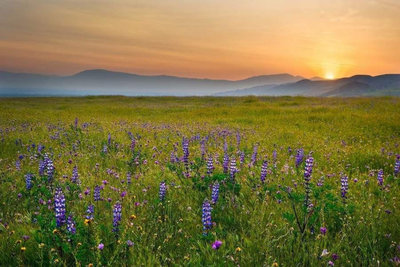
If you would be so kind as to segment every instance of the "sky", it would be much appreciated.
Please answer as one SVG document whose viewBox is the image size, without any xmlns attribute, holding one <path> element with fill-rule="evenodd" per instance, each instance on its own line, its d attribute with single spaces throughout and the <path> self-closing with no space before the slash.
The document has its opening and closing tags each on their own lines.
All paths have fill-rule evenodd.
<svg viewBox="0 0 400 267">
<path fill-rule="evenodd" d="M 0 0 L 0 70 L 48 74 L 68 75 L 89 69 L 104 69 L 148 75 L 164 74 L 177 76 L 236 80 L 255 75 L 286 73 L 308 77 L 318 76 L 328 78 L 334 78 L 362 74 L 376 75 L 386 73 L 400 73 L 400 1 L 396 0 L 239 0 L 147 0 L 143 1 L 121 0 Z"/>
</svg>

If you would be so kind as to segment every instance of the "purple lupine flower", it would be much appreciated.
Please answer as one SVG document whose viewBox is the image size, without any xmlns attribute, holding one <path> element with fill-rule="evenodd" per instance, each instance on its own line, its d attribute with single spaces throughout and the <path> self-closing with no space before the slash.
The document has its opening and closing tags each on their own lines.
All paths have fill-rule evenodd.
<svg viewBox="0 0 400 267">
<path fill-rule="evenodd" d="M 21 169 L 21 161 L 18 159 L 17 158 L 15 165 L 17 171 L 20 171 Z"/>
<path fill-rule="evenodd" d="M 69 215 L 67 219 L 67 231 L 73 235 L 76 233 L 76 225 L 72 215 Z"/>
<path fill-rule="evenodd" d="M 213 171 L 214 171 L 213 156 L 210 154 L 207 161 L 207 174 L 208 176 L 212 175 Z"/>
<path fill-rule="evenodd" d="M 61 188 L 57 188 L 55 194 L 54 198 L 55 214 L 56 219 L 57 227 L 61 227 L 65 222 L 66 218 L 65 197 Z"/>
<path fill-rule="evenodd" d="M 94 190 L 94 194 L 93 194 L 95 202 L 96 201 L 100 201 L 101 199 L 101 187 L 97 185 L 98 186 L 95 186 Z"/>
<path fill-rule="evenodd" d="M 108 137 L 107 141 L 108 145 L 111 145 L 111 135 L 112 134 L 108 133 Z"/>
<path fill-rule="evenodd" d="M 43 160 L 40 160 L 39 163 L 39 175 L 42 176 L 44 175 L 45 168 L 46 168 L 45 164 Z"/>
<path fill-rule="evenodd" d="M 348 192 L 348 177 L 345 175 L 344 174 L 341 178 L 341 195 L 344 201 L 347 197 L 348 196 L 346 196 Z"/>
<path fill-rule="evenodd" d="M 297 169 L 303 161 L 304 157 L 304 152 L 303 148 L 301 148 L 297 150 L 295 161 L 296 167 Z"/>
<path fill-rule="evenodd" d="M 48 153 L 47 152 L 44 156 L 44 163 L 46 171 L 46 174 L 49 182 L 50 181 L 53 179 L 54 174 L 54 170 L 55 170 L 53 162 Z"/>
<path fill-rule="evenodd" d="M 229 156 L 227 152 L 224 153 L 223 162 L 223 171 L 226 175 L 228 173 L 229 167 Z"/>
<path fill-rule="evenodd" d="M 230 178 L 232 182 L 235 181 L 235 176 L 238 171 L 236 164 L 236 158 L 234 157 L 233 156 L 230 162 Z"/>
<path fill-rule="evenodd" d="M 183 174 L 187 177 L 189 177 L 190 176 L 189 171 L 189 140 L 185 138 L 183 138 L 182 142 L 183 156 L 183 160 L 185 168 L 185 173 Z"/>
<path fill-rule="evenodd" d="M 130 149 L 133 153 L 134 152 L 136 144 L 136 140 L 134 136 L 132 134 L 131 139 Z"/>
<path fill-rule="evenodd" d="M 201 149 L 201 157 L 203 161 L 205 158 L 206 151 L 205 146 L 205 144 L 206 140 L 204 139 L 202 139 L 201 143 L 200 141 Z"/>
<path fill-rule="evenodd" d="M 216 250 L 219 249 L 222 244 L 222 241 L 218 240 L 216 240 L 212 245 L 212 249 Z"/>
<path fill-rule="evenodd" d="M 394 175 L 397 176 L 400 172 L 400 155 L 397 155 L 394 167 Z"/>
<path fill-rule="evenodd" d="M 239 150 L 240 149 L 241 137 L 240 133 L 238 130 L 236 133 L 236 137 L 237 149 Z"/>
<path fill-rule="evenodd" d="M 74 123 L 75 129 L 79 128 L 78 127 L 78 119 L 76 116 Z"/>
<path fill-rule="evenodd" d="M 30 173 L 29 173 L 25 175 L 26 189 L 29 190 L 33 187 L 32 181 L 33 175 Z"/>
<path fill-rule="evenodd" d="M 130 247 L 134 246 L 134 242 L 130 241 L 132 240 L 127 240 L 126 244 L 127 244 L 128 247 Z"/>
<path fill-rule="evenodd" d="M 95 205 L 91 204 L 89 205 L 88 206 L 86 212 L 87 216 L 86 214 L 86 219 L 91 220 L 95 219 L 94 218 L 94 206 Z"/>
<path fill-rule="evenodd" d="M 251 166 L 254 166 L 255 165 L 257 161 L 258 145 L 256 144 L 253 149 L 253 153 L 251 157 Z"/>
<path fill-rule="evenodd" d="M 131 174 L 129 171 L 127 174 L 127 184 L 131 184 L 132 180 L 131 178 Z"/>
<path fill-rule="evenodd" d="M 175 163 L 176 161 L 176 157 L 174 149 L 172 152 L 171 150 L 170 157 L 170 161 L 171 163 Z"/>
<path fill-rule="evenodd" d="M 211 198 L 211 202 L 212 204 L 216 204 L 217 201 L 219 197 L 219 188 L 220 186 L 217 180 L 213 185 L 212 190 Z"/>
<path fill-rule="evenodd" d="M 107 155 L 108 149 L 107 145 L 104 145 L 102 151 L 105 155 L 106 153 Z"/>
<path fill-rule="evenodd" d="M 203 231 L 203 235 L 207 235 L 209 230 L 212 228 L 211 211 L 212 209 L 209 201 L 207 200 L 208 199 L 204 200 L 202 207 L 202 217 Z"/>
<path fill-rule="evenodd" d="M 381 186 L 383 185 L 383 178 L 384 174 L 382 169 L 381 168 L 378 172 L 377 179 L 378 181 L 378 185 Z"/>
<path fill-rule="evenodd" d="M 311 204 L 310 200 L 310 196 L 311 192 L 310 184 L 314 160 L 310 153 L 309 157 L 306 159 L 305 172 L 304 170 L 305 187 L 305 191 L 306 195 L 305 200 L 305 206 L 309 209 Z"/>
<path fill-rule="evenodd" d="M 239 151 L 239 156 L 240 164 L 242 165 L 244 163 L 245 157 L 245 153 L 243 151 Z"/>
<path fill-rule="evenodd" d="M 165 181 L 161 181 L 163 182 L 160 182 L 159 189 L 159 198 L 162 203 L 165 199 L 166 191 L 166 185 Z"/>
<path fill-rule="evenodd" d="M 121 220 L 122 210 L 122 205 L 118 202 L 114 205 L 113 212 L 113 227 L 112 231 L 116 233 L 119 231 L 119 225 Z"/>
<path fill-rule="evenodd" d="M 324 235 L 326 234 L 327 230 L 327 228 L 325 227 L 321 227 L 320 230 L 321 234 Z"/>
<path fill-rule="evenodd" d="M 324 182 L 324 178 L 325 180 L 324 176 L 321 176 L 319 180 L 317 182 L 317 186 L 319 187 L 323 186 Z"/>
<path fill-rule="evenodd" d="M 38 144 L 37 149 L 38 153 L 41 154 L 45 147 L 44 145 L 40 144 Z"/>
<path fill-rule="evenodd" d="M 261 170 L 260 179 L 262 183 L 264 183 L 267 175 L 268 161 L 265 159 L 263 162 L 262 167 L 261 165 Z"/>
<path fill-rule="evenodd" d="M 276 162 L 277 158 L 277 152 L 275 148 L 273 151 L 273 161 Z"/>
<path fill-rule="evenodd" d="M 104 248 L 104 245 L 105 244 L 101 243 L 98 245 L 98 248 L 101 252 Z"/>
<path fill-rule="evenodd" d="M 78 184 L 80 183 L 79 179 L 79 175 L 78 170 L 76 165 L 75 165 L 72 172 L 71 181 L 73 183 Z"/>
</svg>

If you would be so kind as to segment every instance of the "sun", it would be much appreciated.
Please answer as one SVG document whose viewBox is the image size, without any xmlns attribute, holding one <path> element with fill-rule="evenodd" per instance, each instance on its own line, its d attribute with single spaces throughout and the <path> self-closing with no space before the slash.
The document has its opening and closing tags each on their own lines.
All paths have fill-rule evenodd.
<svg viewBox="0 0 400 267">
<path fill-rule="evenodd" d="M 325 75 L 325 79 L 332 80 L 335 78 L 334 74 L 331 72 L 327 72 Z"/>
</svg>

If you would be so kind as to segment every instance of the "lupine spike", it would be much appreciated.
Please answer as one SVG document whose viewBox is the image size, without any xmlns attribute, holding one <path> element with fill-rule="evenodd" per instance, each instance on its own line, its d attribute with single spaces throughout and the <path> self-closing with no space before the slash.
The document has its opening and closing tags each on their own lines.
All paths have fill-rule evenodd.
<svg viewBox="0 0 400 267">
<path fill-rule="evenodd" d="M 251 166 L 254 166 L 256 164 L 257 160 L 258 149 L 258 145 L 255 145 L 253 149 L 253 153 L 251 159 Z"/>
<path fill-rule="evenodd" d="M 54 166 L 53 162 L 48 153 L 47 152 L 44 156 L 44 164 L 48 181 L 51 181 L 53 179 L 54 173 Z"/>
<path fill-rule="evenodd" d="M 229 167 L 229 156 L 227 152 L 224 153 L 223 164 L 223 171 L 226 175 L 228 173 Z"/>
<path fill-rule="evenodd" d="M 87 216 L 86 214 L 86 219 L 91 220 L 95 219 L 94 218 L 94 206 L 95 205 L 91 204 L 89 205 L 88 206 L 86 212 Z"/>
<path fill-rule="evenodd" d="M 343 199 L 344 201 L 347 197 L 348 189 L 348 177 L 345 175 L 344 174 L 341 178 L 341 196 Z"/>
<path fill-rule="evenodd" d="M 65 197 L 63 193 L 61 188 L 57 188 L 56 190 L 54 199 L 55 213 L 57 227 L 61 227 L 64 223 L 65 225 L 66 216 Z"/>
<path fill-rule="evenodd" d="M 213 156 L 210 154 L 207 161 L 207 175 L 209 176 L 213 174 L 214 168 L 213 160 Z"/>
<path fill-rule="evenodd" d="M 305 186 L 305 191 L 306 195 L 305 200 L 305 206 L 309 209 L 311 205 L 310 198 L 311 191 L 310 184 L 313 167 L 313 164 L 314 160 L 310 152 L 310 156 L 306 159 L 306 163 L 304 172 Z"/>
<path fill-rule="evenodd" d="M 204 200 L 202 207 L 202 217 L 203 231 L 203 235 L 207 235 L 209 231 L 212 227 L 211 211 L 212 209 L 209 201 L 207 200 L 208 199 Z"/>
<path fill-rule="evenodd" d="M 397 155 L 394 168 L 394 175 L 397 176 L 400 172 L 400 155 Z"/>
<path fill-rule="evenodd" d="M 185 173 L 183 174 L 187 177 L 189 177 L 190 176 L 189 171 L 189 140 L 185 138 L 184 137 L 182 142 L 183 156 L 183 160 L 185 168 Z"/>
<path fill-rule="evenodd" d="M 93 196 L 94 194 L 94 200 L 96 201 L 100 201 L 101 199 L 101 187 L 97 185 L 96 187 L 95 185 Z"/>
<path fill-rule="evenodd" d="M 304 156 L 304 152 L 303 148 L 301 148 L 297 150 L 296 159 L 296 163 L 295 161 L 296 167 L 297 169 L 303 161 Z"/>
<path fill-rule="evenodd" d="M 116 233 L 118 233 L 119 229 L 119 225 L 121 220 L 122 212 L 122 205 L 118 202 L 114 205 L 113 212 L 113 227 L 112 231 Z"/>
<path fill-rule="evenodd" d="M 76 232 L 76 225 L 72 215 L 69 215 L 67 221 L 67 230 L 70 234 L 74 235 Z"/>
<path fill-rule="evenodd" d="M 131 184 L 132 182 L 131 174 L 129 171 L 127 174 L 127 184 Z"/>
<path fill-rule="evenodd" d="M 32 181 L 33 175 L 30 173 L 29 173 L 25 175 L 26 189 L 29 190 L 33 187 Z"/>
<path fill-rule="evenodd" d="M 262 183 L 264 183 L 267 175 L 268 161 L 265 159 L 263 162 L 262 167 L 261 165 L 261 170 L 260 179 Z"/>
<path fill-rule="evenodd" d="M 235 181 L 235 176 L 238 171 L 236 164 L 236 158 L 234 157 L 232 157 L 230 164 L 230 177 L 232 182 Z"/>
<path fill-rule="evenodd" d="M 378 185 L 380 186 L 384 185 L 383 184 L 384 177 L 383 179 L 384 174 L 382 169 L 381 168 L 378 172 L 377 178 L 378 182 Z"/>
<path fill-rule="evenodd" d="M 163 182 L 160 182 L 159 189 L 159 198 L 162 203 L 165 199 L 166 193 L 166 185 L 165 181 L 161 181 Z"/>
<path fill-rule="evenodd" d="M 76 165 L 75 165 L 72 172 L 72 176 L 71 179 L 72 183 L 78 184 L 80 183 L 79 179 L 79 175 L 78 170 Z"/>
<path fill-rule="evenodd" d="M 217 180 L 213 185 L 212 189 L 211 200 L 212 204 L 215 204 L 217 201 L 219 197 L 219 188 L 220 186 Z"/>
</svg>

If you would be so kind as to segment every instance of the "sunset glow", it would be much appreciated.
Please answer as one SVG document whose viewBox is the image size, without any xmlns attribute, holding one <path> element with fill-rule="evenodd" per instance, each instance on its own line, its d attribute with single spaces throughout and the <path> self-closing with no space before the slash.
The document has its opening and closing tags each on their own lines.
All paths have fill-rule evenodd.
<svg viewBox="0 0 400 267">
<path fill-rule="evenodd" d="M 124 0 L 106 1 L 43 0 L 33 1 L 20 1 L 4 0 L 0 5 L 0 69 L 15 72 L 51 73 L 63 75 L 75 73 L 87 69 L 100 68 L 142 74 L 160 74 L 195 77 L 238 79 L 256 75 L 279 73 L 289 73 L 306 77 L 320 76 L 331 79 L 361 73 L 374 75 L 400 72 L 400 15 L 400 4 L 394 0 L 353 0 L 321 1 L 317 0 L 295 1 L 290 0 L 276 1 L 257 0 L 253 1 L 149 1 L 128 1 Z"/>
</svg>

